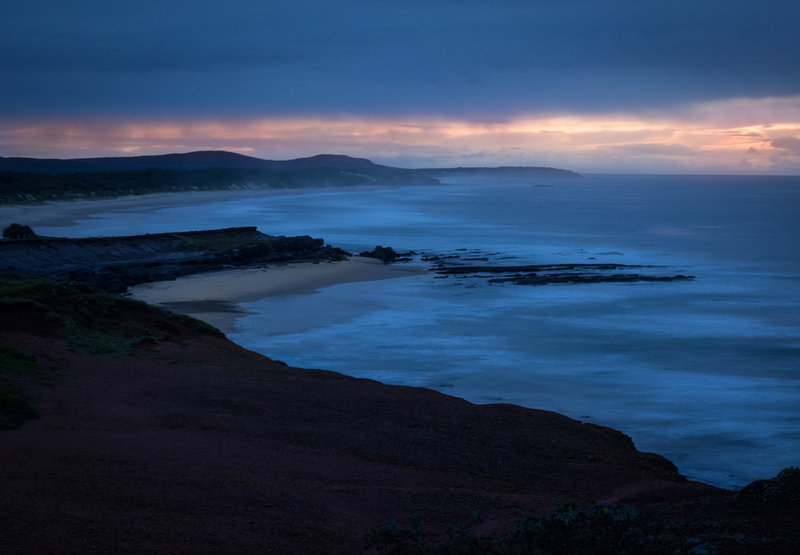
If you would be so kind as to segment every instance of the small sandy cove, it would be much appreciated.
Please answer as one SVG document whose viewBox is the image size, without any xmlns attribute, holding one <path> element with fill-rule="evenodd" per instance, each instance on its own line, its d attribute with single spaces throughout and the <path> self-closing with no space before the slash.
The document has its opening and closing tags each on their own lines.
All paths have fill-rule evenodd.
<svg viewBox="0 0 800 555">
<path fill-rule="evenodd" d="M 374 259 L 354 257 L 346 261 L 332 262 L 275 264 L 260 268 L 227 270 L 186 276 L 173 280 L 141 284 L 128 289 L 132 297 L 179 313 L 186 314 L 207 322 L 227 334 L 233 331 L 235 320 L 247 313 L 238 303 L 249 302 L 273 296 L 310 293 L 321 288 L 341 283 L 387 279 L 412 275 L 424 271 L 421 267 L 388 265 Z"/>
</svg>

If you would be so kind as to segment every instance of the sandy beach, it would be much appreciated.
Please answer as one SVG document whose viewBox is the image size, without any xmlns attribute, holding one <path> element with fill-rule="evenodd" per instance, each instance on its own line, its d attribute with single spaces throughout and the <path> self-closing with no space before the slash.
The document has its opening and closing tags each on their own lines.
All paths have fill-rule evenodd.
<svg viewBox="0 0 800 555">
<path fill-rule="evenodd" d="M 418 267 L 386 265 L 375 259 L 354 257 L 348 261 L 335 262 L 275 264 L 261 268 L 228 270 L 188 276 L 174 280 L 142 284 L 130 288 L 129 293 L 134 298 L 203 320 L 229 334 L 236 320 L 247 312 L 238 304 L 272 296 L 309 293 L 321 288 L 340 283 L 386 279 L 404 276 L 425 271 Z M 69 226 L 80 220 L 90 219 L 97 213 L 129 212 L 159 207 L 200 205 L 208 203 L 239 198 L 257 197 L 286 194 L 283 189 L 244 189 L 236 190 L 164 193 L 93 200 L 58 201 L 39 204 L 0 205 L 0 227 L 16 222 L 36 228 Z M 314 192 L 313 188 L 302 192 Z"/>
<path fill-rule="evenodd" d="M 239 304 L 278 295 L 306 294 L 325 287 L 341 283 L 397 278 L 423 272 L 422 267 L 387 265 L 375 259 L 355 257 L 345 261 L 333 262 L 277 264 L 261 268 L 228 270 L 187 276 L 174 280 L 148 283 L 131 287 L 129 291 L 132 297 L 182 314 L 186 314 L 209 323 L 227 334 L 233 331 L 235 320 L 247 313 Z"/>
</svg>

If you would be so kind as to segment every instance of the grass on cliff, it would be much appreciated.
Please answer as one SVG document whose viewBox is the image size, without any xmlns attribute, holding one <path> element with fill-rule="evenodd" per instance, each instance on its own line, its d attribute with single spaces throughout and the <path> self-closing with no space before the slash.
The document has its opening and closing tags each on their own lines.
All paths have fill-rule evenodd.
<svg viewBox="0 0 800 555">
<path fill-rule="evenodd" d="M 220 331 L 205 323 L 187 316 L 173 314 L 142 302 L 113 295 L 78 282 L 62 282 L 41 278 L 24 277 L 0 274 L 0 332 L 12 333 L 19 332 L 41 335 L 63 335 L 74 349 L 97 353 L 141 353 L 135 347 L 145 342 L 157 342 L 184 332 L 223 336 Z M 29 400 L 14 387 L 12 378 L 38 370 L 40 365 L 36 358 L 7 343 L 0 342 L 0 430 L 9 430 L 17 427 L 27 420 L 38 416 L 38 412 Z"/>
<path fill-rule="evenodd" d="M 0 386 L 0 431 L 10 430 L 19 427 L 24 421 L 32 419 L 40 415 L 29 399 L 13 391 L 6 386 Z"/>
<path fill-rule="evenodd" d="M 449 528 L 444 534 L 428 532 L 419 516 L 413 515 L 407 519 L 409 525 L 401 526 L 395 521 L 375 527 L 365 536 L 365 547 L 378 553 L 393 554 L 529 554 L 631 555 L 650 554 L 755 554 L 800 553 L 800 535 L 796 533 L 800 479 L 797 468 L 789 467 L 773 479 L 754 482 L 756 499 L 745 492 L 725 498 L 702 497 L 642 504 L 638 506 L 622 503 L 603 503 L 582 507 L 572 500 L 551 511 L 529 515 L 515 523 L 509 534 L 481 535 L 474 532 L 482 520 L 477 510 L 463 522 Z M 723 509 L 722 504 L 733 509 Z"/>
<path fill-rule="evenodd" d="M 231 228 L 223 230 L 215 230 L 211 233 L 196 232 L 182 233 L 173 234 L 191 248 L 213 251 L 214 252 L 223 252 L 250 244 L 263 238 L 263 236 L 253 227 L 251 228 Z"/>
<path fill-rule="evenodd" d="M 642 526 L 638 509 L 626 504 L 600 504 L 581 510 L 575 501 L 566 503 L 550 512 L 531 515 L 516 523 L 510 534 L 494 536 L 480 536 L 473 533 L 472 529 L 483 521 L 480 514 L 475 510 L 466 521 L 448 529 L 445 535 L 429 535 L 424 529 L 422 520 L 415 514 L 410 519 L 410 527 L 401 527 L 394 521 L 374 528 L 366 536 L 366 547 L 382 553 L 452 553 L 480 555 L 510 553 L 631 554 L 656 552 L 648 542 L 657 543 L 652 535 L 648 536 Z"/>
<path fill-rule="evenodd" d="M 15 391 L 13 387 L 6 382 L 10 375 L 28 373 L 39 369 L 40 365 L 32 355 L 21 351 L 11 345 L 0 342 L 0 430 L 8 430 L 16 428 L 26 420 L 38 417 L 38 413 L 32 404 L 26 397 Z"/>
<path fill-rule="evenodd" d="M 176 315 L 141 302 L 113 295 L 78 282 L 64 282 L 40 278 L 0 275 L 0 329 L 38 333 L 63 334 L 74 348 L 94 353 L 134 353 L 137 345 L 147 341 L 158 342 L 184 330 L 204 334 L 222 336 L 221 332 L 203 322 L 186 316 Z"/>
</svg>

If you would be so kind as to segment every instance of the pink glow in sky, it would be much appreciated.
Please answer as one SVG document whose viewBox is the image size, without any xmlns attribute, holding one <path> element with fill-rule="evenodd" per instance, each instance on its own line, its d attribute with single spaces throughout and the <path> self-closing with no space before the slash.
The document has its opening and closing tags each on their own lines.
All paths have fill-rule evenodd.
<svg viewBox="0 0 800 555">
<path fill-rule="evenodd" d="M 375 0 L 265 2 L 261 0 L 140 0 L 136 2 L 28 0 L 5 4 L 0 19 L 0 156 L 83 157 L 225 149 L 271 159 L 285 159 L 321 153 L 341 153 L 403 167 L 498 165 L 546 165 L 589 172 L 800 174 L 800 73 L 798 68 L 800 5 L 796 0 L 757 2 L 734 0 L 677 0 L 653 2 L 626 0 L 502 0 L 414 0 L 387 2 Z"/>
<path fill-rule="evenodd" d="M 239 118 L 208 120 L 76 121 L 22 122 L 0 125 L 0 140 L 5 146 L 5 155 L 64 158 L 148 154 L 202 150 L 228 150 L 268 159 L 288 159 L 323 153 L 340 153 L 369 158 L 378 163 L 408 167 L 506 165 L 542 165 L 568 168 L 583 172 L 734 173 L 800 174 L 800 97 L 739 99 L 690 105 L 668 112 L 539 115 L 492 122 L 479 122 L 449 117 L 399 117 L 387 118 L 358 116 Z"/>
</svg>

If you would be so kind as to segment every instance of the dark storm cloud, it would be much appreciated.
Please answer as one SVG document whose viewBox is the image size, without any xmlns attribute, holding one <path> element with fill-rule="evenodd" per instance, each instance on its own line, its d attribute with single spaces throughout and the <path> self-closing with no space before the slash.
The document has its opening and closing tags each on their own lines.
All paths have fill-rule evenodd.
<svg viewBox="0 0 800 555">
<path fill-rule="evenodd" d="M 285 2 L 234 0 L 228 2 L 143 0 L 134 3 L 26 0 L 6 4 L 0 10 L 0 101 L 5 112 L 23 115 L 131 114 L 246 115 L 329 113 L 397 114 L 424 113 L 500 118 L 508 115 L 555 110 L 617 110 L 667 106 L 688 101 L 735 97 L 800 94 L 800 73 L 796 69 L 800 40 L 800 5 L 794 2 L 682 1 L 583 0 L 425 1 L 301 1 Z"/>
</svg>

